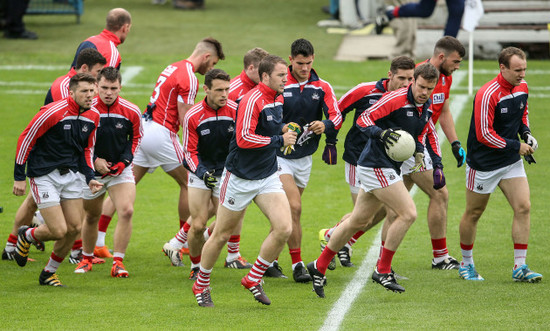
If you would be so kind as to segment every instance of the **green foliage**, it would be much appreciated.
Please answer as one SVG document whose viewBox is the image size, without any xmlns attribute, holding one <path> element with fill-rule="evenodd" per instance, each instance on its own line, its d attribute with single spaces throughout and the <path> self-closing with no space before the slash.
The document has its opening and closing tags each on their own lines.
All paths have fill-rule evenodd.
<svg viewBox="0 0 550 331">
<path fill-rule="evenodd" d="M 274 303 L 269 307 L 259 305 L 238 283 L 246 271 L 223 269 L 223 251 L 212 276 L 214 310 L 197 308 L 188 278 L 188 258 L 184 268 L 172 267 L 162 253 L 162 245 L 176 233 L 178 188 L 171 178 L 158 169 L 154 174 L 147 175 L 138 186 L 132 237 L 125 262 L 130 274 L 129 279 L 113 279 L 109 276 L 110 264 L 96 265 L 90 274 L 73 274 L 74 266 L 65 261 L 57 272 L 67 289 L 46 288 L 38 286 L 38 275 L 48 259 L 53 244 L 48 241 L 46 252 L 30 251 L 35 260 L 22 269 L 12 262 L 0 261 L 0 305 L 3 309 L 0 328 L 74 329 L 76 324 L 91 329 L 175 329 L 200 327 L 206 329 L 319 329 L 346 285 L 355 275 L 355 269 L 338 268 L 328 272 L 327 299 L 321 300 L 312 293 L 310 284 L 296 284 L 290 279 L 266 279 L 265 290 Z M 11 194 L 14 155 L 18 136 L 42 104 L 47 90 L 53 80 L 67 71 L 79 41 L 101 30 L 107 10 L 117 5 L 131 10 L 134 22 L 128 40 L 119 48 L 123 57 L 123 68 L 142 65 L 143 69 L 123 90 L 122 95 L 144 109 L 160 71 L 168 64 L 187 57 L 197 40 L 210 35 L 222 41 L 227 58 L 217 66 L 235 77 L 242 69 L 242 55 L 250 48 L 258 46 L 286 58 L 292 41 L 300 36 L 310 39 L 316 47 L 315 69 L 322 77 L 333 84 L 338 97 L 360 82 L 376 80 L 387 74 L 388 62 L 345 63 L 332 61 L 340 40 L 339 36 L 329 35 L 315 26 L 316 21 L 326 18 L 319 8 L 323 3 L 316 1 L 236 1 L 206 0 L 206 11 L 174 11 L 170 5 L 154 6 L 148 1 L 97 1 L 87 3 L 81 25 L 75 25 L 72 16 L 34 16 L 25 18 L 29 29 L 39 32 L 38 41 L 2 41 L 2 65 L 61 65 L 59 70 L 0 70 L 0 111 L 3 117 L 0 123 L 0 204 L 5 210 L 0 216 L 0 232 L 5 239 L 12 228 L 14 215 L 23 199 Z M 511 281 L 512 243 L 510 236 L 512 213 L 504 196 L 497 190 L 480 222 L 474 251 L 477 268 L 486 280 L 480 283 L 461 281 L 455 271 L 434 271 L 430 270 L 431 246 L 426 221 L 427 197 L 419 192 L 415 198 L 419 217 L 407 235 L 394 259 L 394 269 L 411 280 L 401 282 L 407 290 L 403 295 L 391 293 L 365 279 L 366 285 L 344 320 L 342 329 L 474 329 L 545 328 L 550 323 L 546 307 L 550 297 L 545 281 L 539 284 L 516 284 Z M 545 108 L 550 98 L 545 89 L 549 67 L 547 63 L 530 61 L 527 77 L 531 90 L 529 107 L 532 132 L 541 145 L 536 154 L 538 165 L 525 165 L 531 182 L 532 222 L 528 261 L 533 270 L 548 275 L 550 246 L 544 221 L 547 217 L 548 181 L 544 171 L 550 159 L 545 142 L 550 141 L 550 133 L 545 129 L 550 118 Z M 322 149 L 315 154 L 311 180 L 303 196 L 302 228 L 303 232 L 302 255 L 306 263 L 319 255 L 318 230 L 332 226 L 352 208 L 342 159 L 334 166 L 327 166 L 321 160 Z M 442 145 L 450 198 L 448 216 L 448 245 L 451 254 L 460 260 L 458 225 L 464 209 L 464 168 L 457 169 L 448 143 Z M 251 206 L 247 212 L 242 234 L 241 253 L 252 263 L 256 258 L 261 242 L 269 230 L 269 224 L 257 207 Z M 354 247 L 353 261 L 359 266 L 376 235 L 378 227 L 364 235 Z M 457 122 L 457 132 L 465 148 L 471 113 L 471 97 Z M 286 247 L 279 258 L 286 275 L 291 276 L 291 262 Z M 478 88 L 495 75 L 476 73 L 475 84 Z M 474 63 L 477 69 L 497 69 L 496 61 Z M 111 247 L 116 217 L 107 234 L 107 245 Z M 452 94 L 465 93 L 466 80 Z M 343 133 L 338 145 L 339 155 L 343 152 Z M 352 124 L 349 117 L 344 126 L 344 133 Z"/>
</svg>

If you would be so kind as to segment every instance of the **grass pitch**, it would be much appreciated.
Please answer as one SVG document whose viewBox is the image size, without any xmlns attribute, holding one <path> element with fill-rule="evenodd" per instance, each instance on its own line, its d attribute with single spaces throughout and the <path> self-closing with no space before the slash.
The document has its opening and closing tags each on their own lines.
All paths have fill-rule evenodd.
<svg viewBox="0 0 550 331">
<path fill-rule="evenodd" d="M 65 290 L 38 286 L 38 275 L 48 259 L 53 244 L 47 243 L 46 252 L 30 251 L 35 260 L 22 269 L 12 262 L 0 261 L 0 328 L 74 329 L 77 325 L 86 329 L 175 329 L 200 327 L 206 329 L 319 329 L 346 285 L 355 275 L 355 269 L 338 268 L 328 272 L 327 299 L 321 300 L 312 293 L 310 284 L 297 284 L 289 279 L 266 279 L 265 290 L 274 303 L 269 307 L 259 305 L 238 283 L 246 271 L 224 269 L 222 258 L 216 264 L 212 278 L 214 310 L 198 308 L 191 291 L 192 282 L 187 279 L 189 262 L 182 268 L 171 267 L 161 251 L 162 245 L 177 232 L 177 185 L 159 170 L 146 176 L 138 186 L 132 239 L 124 261 L 131 275 L 129 279 L 113 279 L 109 276 L 110 264 L 96 265 L 90 274 L 73 274 L 74 266 L 65 261 L 58 271 L 61 280 L 68 286 Z M 30 16 L 25 18 L 28 28 L 39 33 L 39 41 L 0 40 L 2 60 L 0 64 L 0 159 L 0 204 L 5 210 L 0 216 L 0 239 L 7 239 L 17 209 L 23 199 L 12 195 L 13 163 L 17 138 L 43 102 L 46 91 L 54 79 L 66 72 L 80 41 L 101 31 L 106 12 L 117 5 L 129 9 L 133 16 L 133 27 L 128 39 L 119 49 L 123 57 L 123 70 L 139 66 L 138 74 L 123 87 L 122 96 L 144 108 L 159 73 L 166 65 L 186 57 L 199 39 L 210 35 L 222 41 L 227 58 L 217 65 L 234 77 L 242 69 L 242 55 L 250 48 L 258 46 L 286 58 L 292 41 L 300 37 L 310 39 L 316 48 L 315 67 L 320 76 L 332 84 L 338 97 L 359 82 L 376 80 L 386 75 L 389 62 L 344 63 L 331 61 L 341 37 L 327 34 L 315 26 L 316 21 L 324 18 L 318 1 L 237 1 L 207 0 L 206 11 L 182 12 L 168 6 L 152 6 L 149 1 L 100 1 L 87 3 L 81 25 L 75 25 L 73 16 Z M 394 259 L 394 269 L 411 279 L 402 283 L 407 291 L 401 295 L 391 293 L 365 279 L 366 285 L 344 318 L 341 329 L 508 329 L 549 328 L 548 305 L 550 298 L 546 280 L 538 284 L 521 284 L 512 282 L 513 245 L 510 236 L 512 212 L 502 194 L 497 190 L 480 222 L 474 252 L 477 269 L 487 280 L 477 283 L 462 281 L 454 271 L 431 271 L 431 248 L 426 222 L 427 199 L 421 192 L 415 197 L 419 218 L 411 228 Z M 533 270 L 549 276 L 549 244 L 546 223 L 549 179 L 544 175 L 550 156 L 545 145 L 550 139 L 547 127 L 550 117 L 545 108 L 550 98 L 546 85 L 550 67 L 546 62 L 529 61 L 527 77 L 531 90 L 529 103 L 531 127 L 540 147 L 536 154 L 538 165 L 525 165 L 531 183 L 532 217 L 531 235 L 527 262 Z M 335 166 L 324 165 L 319 151 L 315 156 L 311 179 L 303 197 L 303 258 L 306 263 L 319 255 L 317 233 L 319 229 L 331 226 L 352 208 L 341 158 Z M 460 260 L 458 225 L 464 209 L 464 168 L 456 168 L 448 143 L 443 147 L 445 170 L 450 196 L 448 216 L 448 245 L 451 254 Z M 253 205 L 247 212 L 242 234 L 241 253 L 250 261 L 255 261 L 261 241 L 269 231 L 268 221 Z M 496 75 L 496 61 L 476 62 L 475 84 L 478 88 Z M 360 265 L 376 234 L 376 228 L 363 236 L 354 247 L 353 261 Z M 458 135 L 465 146 L 473 98 L 469 98 L 460 117 L 456 121 Z M 287 275 L 291 276 L 289 254 L 285 247 L 279 261 Z M 452 97 L 467 93 L 465 79 L 452 93 Z M 107 246 L 111 246 L 116 217 L 107 234 Z M 17 67 L 24 65 L 43 66 L 30 70 Z M 337 148 L 342 155 L 344 133 Z M 349 118 L 342 131 L 346 133 L 351 124 Z"/>
</svg>

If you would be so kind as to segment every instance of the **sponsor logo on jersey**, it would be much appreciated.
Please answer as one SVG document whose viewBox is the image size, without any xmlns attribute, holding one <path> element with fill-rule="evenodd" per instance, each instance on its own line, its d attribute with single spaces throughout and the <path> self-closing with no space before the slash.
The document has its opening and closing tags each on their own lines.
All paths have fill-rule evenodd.
<svg viewBox="0 0 550 331">
<path fill-rule="evenodd" d="M 202 136 L 204 136 L 210 134 L 210 130 L 208 129 L 203 129 L 205 130 L 201 130 L 200 132 Z"/>
<path fill-rule="evenodd" d="M 70 130 L 71 128 L 71 124 L 65 124 L 63 128 L 65 129 L 63 130 Z"/>
<path fill-rule="evenodd" d="M 312 100 L 318 100 L 320 99 L 320 95 L 316 93 L 315 92 L 312 96 Z"/>
<path fill-rule="evenodd" d="M 413 111 L 407 111 L 407 116 L 410 117 L 414 116 L 414 115 Z"/>
<path fill-rule="evenodd" d="M 292 97 L 292 92 L 284 92 L 283 95 L 284 98 Z"/>
<path fill-rule="evenodd" d="M 433 104 L 439 104 L 444 103 L 445 99 L 445 94 L 443 93 L 436 93 L 432 95 Z"/>
<path fill-rule="evenodd" d="M 504 114 L 508 112 L 508 111 L 507 107 L 503 107 L 505 108 L 501 108 L 501 113 Z"/>
<path fill-rule="evenodd" d="M 267 115 L 266 119 L 268 120 L 266 121 L 272 121 L 273 120 L 273 116 L 271 115 Z"/>
<path fill-rule="evenodd" d="M 370 99 L 369 101 L 369 105 L 370 103 L 371 105 L 376 103 L 378 100 L 376 99 Z"/>
<path fill-rule="evenodd" d="M 123 127 L 123 124 L 119 122 L 115 125 L 115 128 L 120 129 L 124 128 Z"/>
</svg>

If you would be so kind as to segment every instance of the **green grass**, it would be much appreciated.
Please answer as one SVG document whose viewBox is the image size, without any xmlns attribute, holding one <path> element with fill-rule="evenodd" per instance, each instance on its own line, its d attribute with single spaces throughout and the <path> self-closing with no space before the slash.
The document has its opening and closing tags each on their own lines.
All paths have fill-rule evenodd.
<svg viewBox="0 0 550 331">
<path fill-rule="evenodd" d="M 327 298 L 321 301 L 311 291 L 311 285 L 297 284 L 290 280 L 266 279 L 265 290 L 274 303 L 269 307 L 261 306 L 238 284 L 245 271 L 223 269 L 222 258 L 215 266 L 212 281 L 215 310 L 198 309 L 191 291 L 191 281 L 187 280 L 189 262 L 184 269 L 171 267 L 161 251 L 162 245 L 177 232 L 177 185 L 159 170 L 146 178 L 138 185 L 133 232 L 125 263 L 131 275 L 130 279 L 111 279 L 109 265 L 96 265 L 91 273 L 79 276 L 73 273 L 74 266 L 64 261 L 58 272 L 62 281 L 70 287 L 63 289 L 38 287 L 38 275 L 48 259 L 53 244 L 48 242 L 46 252 L 30 251 L 35 260 L 22 269 L 14 263 L 0 261 L 0 328 L 74 329 L 77 325 L 89 329 L 177 329 L 198 327 L 206 329 L 318 329 L 356 270 L 340 268 L 328 272 Z M 166 65 L 186 57 L 198 39 L 210 35 L 222 41 L 227 58 L 218 65 L 233 76 L 240 72 L 242 55 L 250 48 L 258 46 L 284 57 L 288 55 L 290 42 L 299 37 L 309 38 L 316 47 L 315 69 L 322 77 L 333 84 L 338 97 L 359 82 L 377 80 L 387 72 L 388 62 L 371 61 L 362 63 L 336 62 L 332 61 L 341 37 L 327 34 L 315 26 L 316 21 L 324 18 L 318 1 L 237 1 L 207 0 L 207 10 L 200 12 L 175 11 L 169 6 L 151 6 L 148 1 L 87 1 L 81 25 L 75 25 L 73 16 L 34 16 L 25 18 L 29 29 L 39 33 L 39 41 L 1 41 L 2 65 L 69 65 L 79 42 L 101 30 L 105 14 L 110 7 L 123 6 L 132 12 L 134 24 L 127 41 L 119 47 L 123 58 L 123 67 L 142 66 L 143 70 L 121 94 L 143 108 L 159 73 Z M 430 270 L 431 248 L 426 222 L 427 198 L 420 193 L 415 197 L 419 218 L 411 228 L 394 259 L 394 269 L 411 279 L 402 282 L 407 291 L 399 296 L 368 282 L 343 321 L 342 329 L 477 329 L 546 328 L 550 321 L 547 307 L 550 297 L 546 280 L 539 284 L 516 284 L 511 281 L 512 243 L 510 236 L 512 213 L 502 193 L 496 192 L 480 222 L 474 251 L 477 269 L 486 279 L 482 284 L 461 281 L 456 273 Z M 13 83 L 0 85 L 0 159 L 0 204 L 5 210 L 0 216 L 0 238 L 5 240 L 12 227 L 14 215 L 23 198 L 12 196 L 13 164 L 17 138 L 42 103 L 49 84 L 67 70 L 0 70 L 0 81 Z M 526 76 L 531 88 L 530 109 L 531 128 L 540 145 L 536 155 L 538 165 L 526 165 L 531 184 L 532 222 L 528 261 L 533 270 L 549 275 L 549 245 L 545 223 L 550 195 L 545 170 L 550 158 L 545 142 L 550 141 L 550 134 L 546 129 L 550 116 L 544 109 L 550 100 L 543 89 L 548 74 L 531 74 Z M 307 263 L 319 255 L 317 231 L 332 225 L 352 207 L 341 158 L 336 166 L 325 166 L 318 151 L 315 156 L 311 180 L 303 196 L 303 258 Z M 448 224 L 448 243 L 451 254 L 460 258 L 458 226 L 464 208 L 464 168 L 457 169 L 447 142 L 443 146 L 445 170 L 450 196 Z M 252 261 L 256 258 L 260 244 L 269 231 L 268 222 L 253 205 L 247 212 L 242 235 L 241 249 L 243 256 Z M 360 264 L 376 235 L 376 228 L 363 236 L 354 247 L 353 262 Z M 470 120 L 471 98 L 457 122 L 457 133 L 465 145 Z M 280 263 L 290 277 L 290 258 L 286 247 L 280 257 Z M 547 62 L 528 61 L 529 70 L 550 70 Z M 476 69 L 497 69 L 495 61 L 475 61 Z M 475 74 L 475 85 L 480 86 L 495 75 Z M 114 220 L 107 237 L 107 244 L 112 247 Z M 454 93 L 465 93 L 465 81 Z M 342 131 L 347 131 L 351 124 L 348 119 Z M 344 135 L 338 146 L 341 156 Z"/>
</svg>

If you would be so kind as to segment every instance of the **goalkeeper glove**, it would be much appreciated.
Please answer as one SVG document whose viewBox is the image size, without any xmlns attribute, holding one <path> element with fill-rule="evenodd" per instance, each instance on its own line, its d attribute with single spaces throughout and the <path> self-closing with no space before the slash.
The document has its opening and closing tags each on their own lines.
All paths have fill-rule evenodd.
<svg viewBox="0 0 550 331">
<path fill-rule="evenodd" d="M 422 153 L 416 153 L 414 154 L 415 160 L 415 165 L 412 169 L 411 168 L 412 172 L 417 172 L 425 168 L 424 158 L 424 154 Z"/>
<path fill-rule="evenodd" d="M 389 148 L 389 146 L 393 146 L 394 143 L 398 141 L 401 136 L 401 135 L 390 128 L 385 130 L 381 132 L 380 138 L 386 148 Z"/>
<path fill-rule="evenodd" d="M 446 185 L 446 182 L 445 177 L 443 171 L 443 166 L 441 165 L 435 165 L 433 171 L 433 183 L 434 181 L 433 188 L 437 190 L 438 190 L 442 188 Z"/>
<path fill-rule="evenodd" d="M 214 170 L 209 170 L 211 171 L 206 171 L 203 176 L 203 180 L 207 188 L 212 189 L 216 186 L 217 180 L 215 176 L 212 174 L 214 174 Z"/>
<path fill-rule="evenodd" d="M 333 165 L 337 164 L 337 149 L 335 144 L 331 143 L 327 143 L 324 150 L 322 155 L 322 159 L 326 164 Z"/>
<path fill-rule="evenodd" d="M 538 143 L 536 139 L 532 136 L 530 132 L 525 132 L 522 137 L 525 143 L 526 143 L 534 149 L 532 150 L 536 150 L 538 147 Z"/>
<path fill-rule="evenodd" d="M 115 177 L 120 175 L 126 167 L 126 165 L 125 163 L 121 161 L 110 167 L 110 171 L 101 176 L 103 178 L 107 176 L 111 176 Z"/>
<path fill-rule="evenodd" d="M 457 141 L 452 142 L 451 147 L 452 145 L 452 150 L 453 154 L 457 161 L 457 167 L 461 167 L 464 163 L 466 159 L 466 153 L 464 149 L 463 149 L 459 140 L 455 140 Z"/>
</svg>

